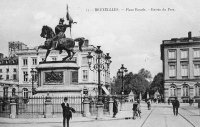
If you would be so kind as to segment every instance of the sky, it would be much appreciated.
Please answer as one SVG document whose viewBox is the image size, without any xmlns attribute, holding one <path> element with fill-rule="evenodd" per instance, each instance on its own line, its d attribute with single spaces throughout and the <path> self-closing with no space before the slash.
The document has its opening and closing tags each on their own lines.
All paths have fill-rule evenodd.
<svg viewBox="0 0 200 127">
<path fill-rule="evenodd" d="M 193 36 L 200 36 L 200 0 L 0 0 L 0 52 L 6 55 L 8 54 L 8 41 L 20 41 L 31 47 L 37 46 L 44 43 L 45 39 L 40 37 L 41 29 L 43 25 L 48 25 L 54 29 L 58 23 L 59 19 L 64 17 L 66 20 L 66 6 L 68 3 L 70 16 L 78 23 L 72 26 L 72 38 L 80 37 L 84 37 L 88 39 L 90 44 L 96 46 L 100 46 L 104 53 L 109 52 L 112 60 L 111 67 L 111 76 L 115 76 L 117 71 L 121 66 L 122 63 L 127 68 L 129 72 L 138 73 L 139 70 L 143 68 L 150 71 L 153 76 L 162 71 L 162 62 L 160 59 L 160 45 L 163 40 L 169 40 L 173 38 L 187 37 L 188 32 L 191 31 Z M 95 11 L 101 8 L 106 8 L 111 9 L 115 8 L 115 11 L 107 10 Z M 69 29 L 65 34 L 70 37 Z"/>
</svg>

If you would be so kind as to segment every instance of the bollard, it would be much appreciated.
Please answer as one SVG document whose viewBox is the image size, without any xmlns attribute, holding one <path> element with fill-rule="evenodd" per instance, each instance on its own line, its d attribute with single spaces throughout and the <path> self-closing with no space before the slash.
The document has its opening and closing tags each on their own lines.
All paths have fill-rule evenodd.
<svg viewBox="0 0 200 127">
<path fill-rule="evenodd" d="M 97 103 L 96 107 L 97 105 L 97 118 L 95 119 L 99 119 L 103 118 L 103 110 L 104 106 L 103 103 Z"/>
<path fill-rule="evenodd" d="M 90 116 L 89 106 L 90 102 L 87 95 L 86 97 L 85 95 L 84 99 L 84 103 L 83 101 L 84 107 L 84 111 L 83 116 L 86 117 Z"/>
<path fill-rule="evenodd" d="M 16 105 L 15 98 L 13 96 L 10 101 L 10 106 L 11 110 L 10 117 L 11 119 L 16 118 L 16 114 L 17 116 L 16 112 L 17 114 L 16 109 Z"/>
<path fill-rule="evenodd" d="M 47 118 L 52 118 L 52 107 L 51 96 L 50 98 L 49 93 L 47 93 L 47 95 L 45 99 L 45 110 L 44 117 Z"/>
<path fill-rule="evenodd" d="M 113 102 L 114 102 L 110 96 L 109 105 L 109 115 L 111 115 L 112 117 L 113 113 Z"/>
</svg>

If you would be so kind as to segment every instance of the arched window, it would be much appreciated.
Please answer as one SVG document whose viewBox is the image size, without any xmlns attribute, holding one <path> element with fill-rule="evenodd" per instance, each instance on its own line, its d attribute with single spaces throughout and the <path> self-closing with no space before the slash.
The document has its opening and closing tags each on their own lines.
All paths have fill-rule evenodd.
<svg viewBox="0 0 200 127">
<path fill-rule="evenodd" d="M 12 96 L 15 96 L 16 94 L 16 89 L 14 87 L 12 90 Z"/>
<path fill-rule="evenodd" d="M 173 83 L 170 88 L 170 96 L 173 96 L 171 97 L 176 96 L 176 94 L 177 90 L 175 85 Z"/>
<path fill-rule="evenodd" d="M 195 96 L 200 96 L 200 83 L 196 83 L 198 84 L 195 84 Z"/>
<path fill-rule="evenodd" d="M 7 98 L 8 96 L 8 87 L 4 87 L 3 90 L 3 97 Z"/>
<path fill-rule="evenodd" d="M 183 96 L 189 96 L 189 85 L 185 84 L 183 84 L 182 91 L 183 89 L 182 93 L 183 91 Z"/>
<path fill-rule="evenodd" d="M 23 98 L 28 98 L 28 89 L 27 88 L 23 88 Z"/>
</svg>

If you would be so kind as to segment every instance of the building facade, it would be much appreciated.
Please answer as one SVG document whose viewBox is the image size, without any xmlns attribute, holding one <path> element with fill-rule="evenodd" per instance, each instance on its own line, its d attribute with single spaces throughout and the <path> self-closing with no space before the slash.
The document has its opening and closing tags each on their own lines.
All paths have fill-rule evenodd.
<svg viewBox="0 0 200 127">
<path fill-rule="evenodd" d="M 163 40 L 162 44 L 161 45 L 161 59 L 163 64 L 164 84 L 164 89 L 165 87 L 164 94 L 165 102 L 169 101 L 167 100 L 173 100 L 176 96 L 180 102 L 188 102 L 189 98 L 196 100 L 200 99 L 200 37 L 193 37 L 191 36 L 191 32 L 188 32 L 188 37 L 182 38 L 173 38 L 170 40 Z"/>
<path fill-rule="evenodd" d="M 37 53 L 36 49 L 26 49 L 17 52 L 18 60 L 19 62 L 18 66 L 19 70 L 19 85 L 20 89 L 19 90 L 20 96 L 26 97 L 31 96 L 32 84 L 33 83 L 34 88 L 37 88 L 38 86 L 37 80 L 32 81 L 31 68 L 35 69 L 38 65 L 40 61 L 41 63 L 44 59 L 46 54 L 46 50 L 40 49 Z M 78 49 L 78 46 L 75 46 L 75 50 L 76 54 L 74 56 L 72 60 L 75 60 L 77 65 L 80 67 L 78 71 L 78 84 L 82 89 L 86 88 L 88 90 L 88 94 L 91 95 L 97 95 L 98 89 L 98 84 L 97 86 L 98 80 L 98 74 L 96 70 L 92 71 L 89 69 L 88 62 L 87 58 L 88 52 L 92 52 L 92 53 L 95 59 L 95 52 L 94 52 L 96 48 L 92 45 L 88 45 L 88 41 L 87 40 L 83 47 L 83 51 L 81 53 Z M 101 74 L 101 81 L 102 87 L 106 90 L 110 90 L 110 72 L 109 70 L 107 71 L 102 71 Z M 47 61 L 61 61 L 63 57 L 67 57 L 67 54 L 64 50 L 62 54 L 61 53 L 60 55 L 58 51 L 51 51 L 51 52 L 47 58 Z M 105 63 L 104 59 L 100 62 Z M 35 73 L 34 77 L 37 77 L 37 74 Z"/>
<path fill-rule="evenodd" d="M 16 57 L 6 57 L 1 59 L 0 60 L 0 97 L 8 97 L 14 95 L 16 95 L 19 89 L 19 84 L 18 80 L 19 82 L 18 67 L 18 58 Z"/>
</svg>

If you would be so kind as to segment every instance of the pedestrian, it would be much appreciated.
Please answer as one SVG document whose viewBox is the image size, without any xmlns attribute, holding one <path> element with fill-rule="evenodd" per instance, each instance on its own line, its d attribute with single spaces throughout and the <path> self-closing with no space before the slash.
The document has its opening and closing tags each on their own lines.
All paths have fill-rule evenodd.
<svg viewBox="0 0 200 127">
<path fill-rule="evenodd" d="M 113 109 L 113 118 L 115 118 L 117 113 L 118 113 L 118 104 L 115 97 L 114 96 Z"/>
<path fill-rule="evenodd" d="M 193 99 L 189 98 L 189 103 L 191 107 L 193 103 Z"/>
<path fill-rule="evenodd" d="M 133 109 L 132 107 L 133 113 L 133 119 L 137 118 L 135 117 L 138 116 L 138 102 L 136 100 L 133 104 Z"/>
<path fill-rule="evenodd" d="M 61 105 L 63 110 L 63 127 L 65 127 L 66 127 L 65 125 L 66 125 L 66 121 L 67 122 L 67 127 L 69 126 L 69 125 L 70 118 L 72 118 L 72 112 L 75 113 L 75 110 L 71 107 L 70 107 L 68 103 L 67 104 L 68 98 L 66 97 L 64 97 L 64 101 Z"/>
<path fill-rule="evenodd" d="M 148 98 L 147 105 L 149 111 L 151 108 L 151 103 L 149 99 Z"/>
<path fill-rule="evenodd" d="M 168 105 L 170 105 L 170 99 L 168 97 Z"/>
<path fill-rule="evenodd" d="M 180 105 L 180 104 L 177 98 L 175 98 L 175 99 L 172 103 L 173 107 L 173 111 L 174 115 L 176 115 L 177 117 L 178 113 L 178 109 Z"/>
</svg>

